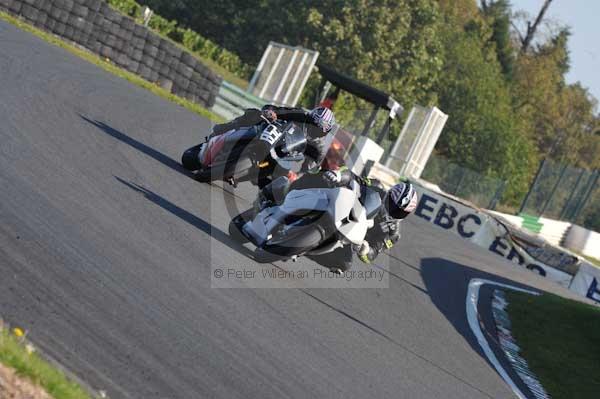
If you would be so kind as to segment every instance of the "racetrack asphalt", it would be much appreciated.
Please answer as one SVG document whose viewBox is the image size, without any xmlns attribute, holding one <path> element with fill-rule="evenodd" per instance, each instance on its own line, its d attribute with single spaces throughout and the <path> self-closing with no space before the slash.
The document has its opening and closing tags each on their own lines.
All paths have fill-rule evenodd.
<svg viewBox="0 0 600 399">
<path fill-rule="evenodd" d="M 472 277 L 498 279 L 568 296 L 568 291 L 412 216 L 405 221 L 401 240 L 389 257 L 390 288 L 377 289 L 210 289 L 211 262 L 247 263 L 248 267 L 259 267 L 237 249 L 226 233 L 230 216 L 223 203 L 211 197 L 229 198 L 230 194 L 219 187 L 196 183 L 178 165 L 182 150 L 199 142 L 209 129 L 209 121 L 149 93 L 0 20 L 0 316 L 27 329 L 33 342 L 95 388 L 105 390 L 111 398 L 506 398 L 514 396 L 482 354 L 465 320 L 465 288 Z M 237 194 L 248 203 L 252 200 L 252 188 L 240 187 Z"/>
</svg>

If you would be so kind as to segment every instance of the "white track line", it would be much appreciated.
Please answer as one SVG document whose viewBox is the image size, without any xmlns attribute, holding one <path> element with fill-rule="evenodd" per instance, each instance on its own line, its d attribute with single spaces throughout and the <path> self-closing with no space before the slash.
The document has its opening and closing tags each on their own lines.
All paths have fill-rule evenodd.
<svg viewBox="0 0 600 399">
<path fill-rule="evenodd" d="M 479 297 L 479 292 L 481 285 L 488 284 L 535 295 L 540 293 L 485 279 L 474 278 L 469 282 L 466 300 L 466 312 L 469 325 L 478 342 L 488 359 L 493 365 L 498 373 L 510 387 L 517 397 L 521 399 L 528 399 L 520 390 L 501 365 L 493 352 L 484 336 L 478 321 L 478 312 L 477 308 Z"/>
</svg>

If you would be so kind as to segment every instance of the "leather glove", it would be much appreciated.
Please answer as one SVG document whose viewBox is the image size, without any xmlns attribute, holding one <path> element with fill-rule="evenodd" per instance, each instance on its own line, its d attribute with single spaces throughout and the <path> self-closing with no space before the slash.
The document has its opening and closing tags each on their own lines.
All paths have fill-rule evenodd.
<svg viewBox="0 0 600 399">
<path fill-rule="evenodd" d="M 323 178 L 330 186 L 334 186 L 340 183 L 342 178 L 341 173 L 339 170 L 328 170 L 323 174 Z"/>
<path fill-rule="evenodd" d="M 395 221 L 387 220 L 379 223 L 379 226 L 381 230 L 384 234 L 388 234 L 388 235 L 395 232 L 397 228 L 397 222 Z"/>
</svg>

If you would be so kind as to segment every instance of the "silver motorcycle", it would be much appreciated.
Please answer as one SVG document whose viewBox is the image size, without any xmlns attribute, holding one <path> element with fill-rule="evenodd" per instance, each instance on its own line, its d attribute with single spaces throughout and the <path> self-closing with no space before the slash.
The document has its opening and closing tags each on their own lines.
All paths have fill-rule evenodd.
<svg viewBox="0 0 600 399">
<path fill-rule="evenodd" d="M 326 254 L 346 245 L 361 245 L 368 231 L 374 224 L 374 219 L 382 205 L 381 198 L 377 192 L 359 184 L 354 180 L 346 186 L 331 188 L 312 188 L 291 190 L 285 197 L 281 204 L 260 205 L 237 216 L 230 222 L 229 231 L 231 235 L 242 241 L 249 241 L 256 246 L 254 257 L 257 262 L 266 263 L 278 260 L 295 259 L 299 256 L 307 255 L 316 256 Z M 284 176 L 273 182 L 274 188 L 287 186 L 287 180 Z"/>
</svg>

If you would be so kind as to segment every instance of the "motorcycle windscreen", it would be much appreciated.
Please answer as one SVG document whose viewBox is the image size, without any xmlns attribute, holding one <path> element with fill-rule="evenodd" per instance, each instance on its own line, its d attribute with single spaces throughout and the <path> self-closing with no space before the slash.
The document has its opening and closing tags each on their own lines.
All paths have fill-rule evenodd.
<svg viewBox="0 0 600 399">
<path fill-rule="evenodd" d="M 331 210 L 330 201 L 327 190 L 311 189 L 293 190 L 286 196 L 283 204 L 277 207 L 266 208 L 257 214 L 253 220 L 245 224 L 242 229 L 252 242 L 259 247 L 272 238 L 272 232 L 278 229 L 288 219 L 287 215 L 293 215 L 300 218 L 304 215 L 314 214 L 315 211 L 327 212 Z"/>
<path fill-rule="evenodd" d="M 367 231 L 372 226 L 373 222 L 368 220 L 366 216 L 366 210 L 358 200 L 360 191 L 358 185 L 354 182 L 352 190 L 344 187 L 325 189 L 313 189 L 293 190 L 286 196 L 285 200 L 280 209 L 287 214 L 294 214 L 311 210 L 327 212 L 330 216 L 329 220 L 333 221 L 337 230 L 341 234 L 349 241 L 355 244 L 359 244 L 363 241 Z"/>
<path fill-rule="evenodd" d="M 304 125 L 298 125 L 291 123 L 284 128 L 282 143 L 283 141 L 283 152 L 288 156 L 294 156 L 303 154 L 305 151 L 307 143 L 306 134 L 306 129 Z"/>
<path fill-rule="evenodd" d="M 283 213 L 288 214 L 293 214 L 303 210 L 330 211 L 330 198 L 328 191 L 331 189 L 302 189 L 300 190 L 293 190 L 287 194 L 283 203 L 280 208 Z"/>
<path fill-rule="evenodd" d="M 305 159 L 304 154 L 307 144 L 306 133 L 306 129 L 304 125 L 298 125 L 294 123 L 289 123 L 284 129 L 282 135 L 271 151 L 271 156 L 278 164 L 282 168 L 286 170 L 291 170 L 296 172 L 300 171 L 302 165 Z"/>
</svg>

